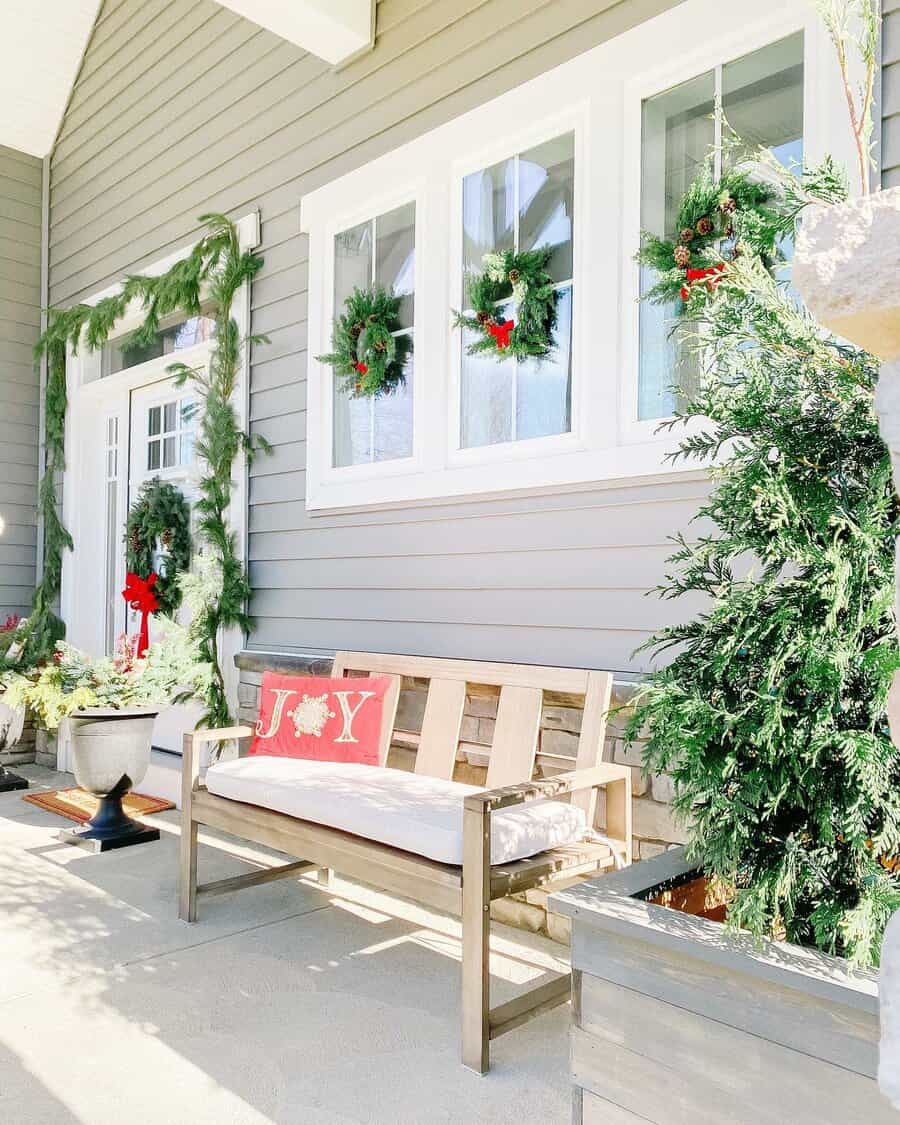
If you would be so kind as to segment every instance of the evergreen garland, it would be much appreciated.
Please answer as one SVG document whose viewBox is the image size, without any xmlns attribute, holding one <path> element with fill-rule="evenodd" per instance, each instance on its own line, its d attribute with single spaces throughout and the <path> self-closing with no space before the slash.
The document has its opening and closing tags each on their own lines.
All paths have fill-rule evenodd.
<svg viewBox="0 0 900 1125">
<path fill-rule="evenodd" d="M 412 347 L 411 337 L 407 334 L 393 335 L 400 329 L 399 312 L 402 298 L 381 287 L 356 289 L 345 299 L 344 310 L 334 323 L 332 346 L 334 351 L 316 357 L 317 361 L 330 365 L 354 398 L 363 398 L 393 393 L 405 380 L 405 366 Z"/>
<path fill-rule="evenodd" d="M 502 360 L 510 356 L 520 360 L 547 357 L 553 348 L 553 333 L 557 323 L 558 290 L 547 269 L 554 248 L 547 246 L 538 249 L 516 253 L 512 250 L 485 254 L 483 259 L 484 271 L 469 275 L 466 284 L 467 299 L 474 314 L 454 313 L 454 326 L 477 332 L 479 337 L 467 346 L 467 355 L 491 354 Z M 510 300 L 514 303 L 513 319 L 499 319 L 497 307 Z"/>
<path fill-rule="evenodd" d="M 149 344 L 159 332 L 161 320 L 178 312 L 197 317 L 207 299 L 212 303 L 216 325 L 208 373 L 174 363 L 169 369 L 180 385 L 191 380 L 203 401 L 196 450 L 207 465 L 197 506 L 200 536 L 220 560 L 221 596 L 191 625 L 200 639 L 201 659 L 210 663 L 213 671 L 204 720 L 210 727 L 229 726 L 231 721 L 218 649 L 220 630 L 236 625 L 246 632 L 251 626 L 247 611 L 250 590 L 227 518 L 234 462 L 241 451 L 251 460 L 256 451 L 270 449 L 262 439 L 254 439 L 240 428 L 231 399 L 236 386 L 242 350 L 246 343 L 262 342 L 263 337 L 240 338 L 236 321 L 231 316 L 232 302 L 241 285 L 252 280 L 262 266 L 262 259 L 250 251 L 241 252 L 236 226 L 224 215 L 209 214 L 199 217 L 208 230 L 187 255 L 160 276 L 128 275 L 119 292 L 92 305 L 80 304 L 67 309 L 50 311 L 48 327 L 36 346 L 35 357 L 48 356 L 50 374 L 48 379 L 47 444 L 50 452 L 52 435 L 57 434 L 58 448 L 44 476 L 41 505 L 46 531 L 45 569 L 28 624 L 32 637 L 31 647 L 45 658 L 54 650 L 46 647 L 49 631 L 37 622 L 59 592 L 62 550 L 73 545 L 58 519 L 54 474 L 63 470 L 62 441 L 65 419 L 65 354 L 67 345 L 75 351 L 83 344 L 92 351 L 103 346 L 132 301 L 143 307 L 143 321 L 128 339 L 133 347 Z"/>
<path fill-rule="evenodd" d="M 688 622 L 661 630 L 648 647 L 674 654 L 670 664 L 653 674 L 638 699 L 628 736 L 646 730 L 645 768 L 673 775 L 675 812 L 688 826 L 690 855 L 734 889 L 728 921 L 759 936 L 781 936 L 868 964 L 877 964 L 883 929 L 900 902 L 900 882 L 889 868 L 900 847 L 900 757 L 887 728 L 886 705 L 893 672 L 900 665 L 894 619 L 894 540 L 900 530 L 900 513 L 873 403 L 878 363 L 867 353 L 826 336 L 767 267 L 767 254 L 747 252 L 728 266 L 712 294 L 703 285 L 690 298 L 703 375 L 699 389 L 670 426 L 694 419 L 699 431 L 683 439 L 675 455 L 708 465 L 714 488 L 697 515 L 717 528 L 692 543 L 680 536 L 662 597 L 703 594 L 708 607 Z M 834 167 L 827 165 L 799 178 L 783 173 L 768 229 L 790 224 L 798 201 L 834 197 Z M 773 241 L 766 233 L 758 244 L 763 252 Z"/>
<path fill-rule="evenodd" d="M 143 484 L 135 503 L 129 512 L 125 531 L 126 569 L 146 580 L 152 571 L 157 571 L 158 577 L 153 590 L 158 602 L 158 613 L 173 618 L 181 602 L 181 593 L 178 578 L 191 566 L 191 547 L 190 507 L 182 492 L 173 484 L 154 477 Z M 153 566 L 157 541 L 163 549 L 162 566 Z"/>
</svg>

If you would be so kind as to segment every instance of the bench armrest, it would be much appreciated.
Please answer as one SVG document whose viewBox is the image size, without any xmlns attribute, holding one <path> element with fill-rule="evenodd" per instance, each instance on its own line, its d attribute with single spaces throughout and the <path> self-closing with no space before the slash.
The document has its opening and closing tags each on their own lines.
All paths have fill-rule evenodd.
<svg viewBox="0 0 900 1125">
<path fill-rule="evenodd" d="M 489 864 L 490 836 L 489 824 L 491 812 L 532 801 L 547 799 L 602 787 L 607 789 L 606 812 L 606 840 L 620 853 L 626 866 L 632 862 L 632 777 L 630 767 L 611 763 L 602 763 L 595 766 L 569 772 L 551 778 L 510 785 L 473 794 L 464 798 L 464 835 L 467 831 L 471 836 L 470 855 L 477 856 L 479 847 L 484 850 L 483 861 Z M 589 822 L 588 830 L 594 826 Z"/>
<path fill-rule="evenodd" d="M 196 744 L 234 740 L 252 736 L 255 732 L 250 727 L 242 725 L 232 727 L 215 729 L 202 729 L 191 732 L 186 736 Z"/>
<path fill-rule="evenodd" d="M 481 792 L 466 797 L 464 803 L 466 808 L 472 811 L 493 811 L 535 800 L 541 800 L 624 781 L 630 782 L 630 767 L 609 763 L 603 763 L 596 766 L 564 773 L 552 778 L 536 780 L 524 783 L 519 783 Z"/>
</svg>

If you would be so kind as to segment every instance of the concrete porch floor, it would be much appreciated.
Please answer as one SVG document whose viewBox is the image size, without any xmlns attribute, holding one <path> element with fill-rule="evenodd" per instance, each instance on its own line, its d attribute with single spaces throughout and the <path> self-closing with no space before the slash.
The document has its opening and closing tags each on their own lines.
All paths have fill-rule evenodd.
<svg viewBox="0 0 900 1125">
<path fill-rule="evenodd" d="M 158 1125 L 431 1125 L 468 1122 L 556 1125 L 570 1120 L 567 1056 L 568 1005 L 544 1014 L 493 1043 L 493 1070 L 483 1079 L 464 1071 L 458 1060 L 459 925 L 453 919 L 342 880 L 326 891 L 310 879 L 280 881 L 200 902 L 200 921 L 192 927 L 176 919 L 178 816 L 174 811 L 149 818 L 163 830 L 161 841 L 96 856 L 57 841 L 54 833 L 71 822 L 37 809 L 12 793 L 0 795 L 0 1121 L 9 1125 L 109 1125 L 132 1121 Z M 559 945 L 495 925 L 492 964 L 493 1003 L 507 999 L 549 968 L 564 969 Z M 246 859 L 263 851 L 226 838 L 201 835 L 200 870 L 204 881 L 250 870 Z M 37 789 L 70 786 L 73 778 L 32 766 L 20 769 Z"/>
</svg>

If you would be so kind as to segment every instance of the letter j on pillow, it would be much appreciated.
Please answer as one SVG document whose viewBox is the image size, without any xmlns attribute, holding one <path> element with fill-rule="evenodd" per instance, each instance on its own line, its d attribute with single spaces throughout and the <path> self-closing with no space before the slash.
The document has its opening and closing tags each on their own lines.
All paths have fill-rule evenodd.
<svg viewBox="0 0 900 1125">
<path fill-rule="evenodd" d="M 364 677 L 338 678 L 290 676 L 267 672 L 263 674 L 256 734 L 249 751 L 251 755 L 265 755 L 378 765 L 378 751 L 385 695 L 391 683 L 390 677 Z"/>
</svg>

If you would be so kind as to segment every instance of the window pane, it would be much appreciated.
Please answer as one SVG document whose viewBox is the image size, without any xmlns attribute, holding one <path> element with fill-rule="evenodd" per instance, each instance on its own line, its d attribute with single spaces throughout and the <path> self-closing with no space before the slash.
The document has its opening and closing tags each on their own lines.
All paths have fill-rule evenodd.
<svg viewBox="0 0 900 1125">
<path fill-rule="evenodd" d="M 642 115 L 641 228 L 662 235 L 672 234 L 682 196 L 697 174 L 715 138 L 713 118 L 715 83 L 715 74 L 711 71 L 644 102 Z M 643 420 L 664 417 L 673 411 L 675 402 L 671 387 L 675 381 L 691 381 L 694 357 L 676 354 L 680 350 L 670 336 L 676 310 L 673 306 L 657 306 L 642 302 L 640 308 L 640 353 L 638 417 Z M 641 268 L 641 293 L 645 292 L 656 281 L 653 270 Z"/>
<path fill-rule="evenodd" d="M 558 323 L 554 338 L 555 348 L 551 356 L 541 362 L 531 360 L 519 364 L 517 370 L 516 437 L 522 439 L 565 433 L 570 430 L 571 398 L 571 353 L 572 289 L 568 287 L 560 293 L 558 308 Z"/>
<path fill-rule="evenodd" d="M 176 403 L 173 402 L 164 404 L 164 419 L 163 426 L 164 432 L 169 433 L 173 432 L 176 428 Z"/>
<path fill-rule="evenodd" d="M 382 396 L 375 400 L 373 414 L 373 460 L 382 461 L 412 456 L 413 432 L 413 369 L 414 357 L 411 352 L 404 368 L 406 377 L 392 394 Z"/>
<path fill-rule="evenodd" d="M 481 271 L 484 253 L 513 248 L 515 233 L 515 160 L 510 159 L 469 175 L 463 180 L 463 264 L 466 271 Z"/>
<path fill-rule="evenodd" d="M 375 283 L 404 297 L 399 310 L 399 323 L 403 328 L 412 327 L 414 315 L 415 235 L 415 203 L 410 203 L 377 218 L 376 224 Z"/>
<path fill-rule="evenodd" d="M 572 234 L 574 185 L 574 134 L 568 133 L 521 154 L 519 164 L 520 250 L 531 250 L 548 244 L 556 248 L 548 269 L 556 282 L 571 280 L 573 272 Z"/>
<path fill-rule="evenodd" d="M 802 159 L 803 109 L 803 34 L 798 33 L 725 65 L 723 69 L 722 90 L 724 114 L 731 127 L 745 143 L 749 152 L 761 145 L 767 147 L 787 166 Z"/>
<path fill-rule="evenodd" d="M 181 434 L 180 441 L 180 448 L 179 463 L 183 466 L 190 465 L 193 459 L 194 441 L 194 437 L 192 433 L 189 432 Z"/>
<path fill-rule="evenodd" d="M 354 288 L 368 288 L 372 282 L 372 222 L 367 222 L 338 234 L 335 238 L 335 272 L 334 293 L 335 315 L 340 315 L 345 300 L 352 292 Z"/>
<path fill-rule="evenodd" d="M 148 413 L 148 435 L 152 436 L 160 433 L 161 415 L 160 407 L 151 407 Z"/>
<path fill-rule="evenodd" d="M 173 437 L 168 437 L 164 439 L 163 460 L 163 468 L 169 468 L 174 467 L 177 463 L 177 438 Z"/>
<path fill-rule="evenodd" d="M 465 349 L 478 337 L 465 329 L 462 334 L 463 354 L 461 376 L 461 448 L 468 448 L 513 440 L 512 422 L 513 406 L 512 394 L 513 382 L 516 375 L 516 363 L 514 359 L 500 361 L 491 354 L 468 356 Z M 508 315 L 509 306 L 505 306 L 504 314 Z"/>
<path fill-rule="evenodd" d="M 148 442 L 148 453 L 147 466 L 148 470 L 154 470 L 160 468 L 160 444 L 159 440 Z"/>
<path fill-rule="evenodd" d="M 335 381 L 334 397 L 333 438 L 333 463 L 335 467 L 344 467 L 371 462 L 372 432 L 371 399 L 354 398 Z"/>
</svg>

